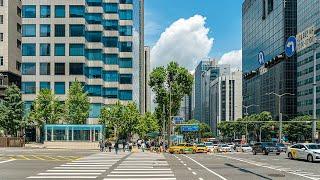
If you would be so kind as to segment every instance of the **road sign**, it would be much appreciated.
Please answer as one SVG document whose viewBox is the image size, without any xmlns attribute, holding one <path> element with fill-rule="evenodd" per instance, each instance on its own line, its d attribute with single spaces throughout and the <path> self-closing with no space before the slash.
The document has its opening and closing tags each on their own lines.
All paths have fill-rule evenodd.
<svg viewBox="0 0 320 180">
<path fill-rule="evenodd" d="M 296 38 L 294 36 L 290 36 L 287 41 L 286 44 L 285 49 L 285 53 L 287 57 L 292 57 L 295 53 L 297 42 Z"/>
<path fill-rule="evenodd" d="M 184 122 L 185 120 L 183 117 L 179 116 L 175 116 L 171 118 L 173 119 L 172 120 L 174 124 L 180 124 Z"/>
<path fill-rule="evenodd" d="M 258 55 L 258 61 L 260 65 L 263 65 L 265 62 L 265 57 L 263 51 L 260 51 Z"/>
<path fill-rule="evenodd" d="M 181 131 L 184 132 L 195 132 L 199 131 L 199 126 L 197 125 L 188 125 L 190 126 L 186 125 L 182 125 L 184 126 L 181 126 Z"/>
<path fill-rule="evenodd" d="M 315 28 L 313 25 L 302 32 L 298 33 L 296 37 L 297 43 L 297 50 L 298 52 L 303 50 L 308 47 L 312 45 L 316 42 L 315 29 Z"/>
</svg>

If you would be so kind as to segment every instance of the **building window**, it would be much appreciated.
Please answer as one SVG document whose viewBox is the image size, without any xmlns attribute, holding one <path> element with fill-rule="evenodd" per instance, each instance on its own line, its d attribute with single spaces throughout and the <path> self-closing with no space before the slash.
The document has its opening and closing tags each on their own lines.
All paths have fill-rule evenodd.
<svg viewBox="0 0 320 180">
<path fill-rule="evenodd" d="M 85 34 L 86 40 L 89 42 L 101 42 L 101 36 L 102 36 L 101 32 L 97 31 L 87 31 Z"/>
<path fill-rule="evenodd" d="M 55 37 L 65 37 L 65 25 L 63 24 L 56 24 L 55 27 Z"/>
<path fill-rule="evenodd" d="M 36 63 L 22 63 L 22 75 L 36 75 Z"/>
<path fill-rule="evenodd" d="M 22 33 L 21 29 L 22 29 L 20 24 L 18 22 L 17 25 L 17 32 Z"/>
<path fill-rule="evenodd" d="M 132 36 L 132 26 L 120 26 L 119 28 L 119 32 L 120 36 Z"/>
<path fill-rule="evenodd" d="M 69 17 L 73 18 L 84 17 L 85 11 L 85 10 L 84 6 L 75 5 L 71 5 L 70 7 L 69 5 Z"/>
<path fill-rule="evenodd" d="M 21 63 L 17 61 L 16 62 L 16 70 L 20 72 L 21 70 Z"/>
<path fill-rule="evenodd" d="M 25 37 L 35 37 L 36 35 L 36 25 L 34 24 L 26 24 L 22 25 L 22 36 Z"/>
<path fill-rule="evenodd" d="M 133 18 L 133 11 L 131 10 L 119 10 L 119 19 L 122 20 L 132 20 Z"/>
<path fill-rule="evenodd" d="M 90 49 L 86 50 L 86 51 L 85 55 L 88 60 L 94 60 L 92 61 L 96 60 L 98 61 L 102 60 L 102 50 L 100 49 Z"/>
<path fill-rule="evenodd" d="M 87 5 L 90 6 L 101 6 L 102 4 L 102 0 L 86 0 Z"/>
<path fill-rule="evenodd" d="M 65 75 L 65 63 L 55 63 L 55 75 Z"/>
<path fill-rule="evenodd" d="M 0 41 L 3 42 L 4 40 L 4 34 L 2 33 L 0 33 Z"/>
<path fill-rule="evenodd" d="M 119 93 L 119 98 L 120 100 L 124 100 L 127 101 L 132 100 L 132 90 L 120 90 Z"/>
<path fill-rule="evenodd" d="M 40 56 L 50 56 L 50 50 L 51 52 L 50 44 L 45 43 L 41 43 L 40 46 Z"/>
<path fill-rule="evenodd" d="M 0 15 L 0 24 L 3 24 L 4 22 L 3 15 Z"/>
<path fill-rule="evenodd" d="M 87 23 L 90 24 L 101 24 L 102 19 L 102 15 L 99 13 L 88 13 L 85 18 Z"/>
<path fill-rule="evenodd" d="M 22 86 L 21 88 L 22 94 L 35 94 L 36 92 L 36 83 L 34 82 L 22 82 L 21 86 Z"/>
<path fill-rule="evenodd" d="M 119 3 L 124 4 L 132 4 L 134 2 L 131 0 L 119 0 Z"/>
<path fill-rule="evenodd" d="M 90 104 L 90 107 L 89 118 L 99 118 L 101 111 L 102 105 L 100 104 Z"/>
<path fill-rule="evenodd" d="M 36 18 L 36 6 L 34 5 L 25 5 L 23 6 L 22 7 L 22 17 L 25 18 Z"/>
<path fill-rule="evenodd" d="M 0 79 L 0 86 L 3 86 L 4 84 L 4 79 Z"/>
<path fill-rule="evenodd" d="M 17 16 L 20 17 L 21 17 L 22 12 L 21 8 L 17 7 Z"/>
<path fill-rule="evenodd" d="M 0 6 L 4 6 L 4 1 L 2 0 L 0 0 Z"/>
<path fill-rule="evenodd" d="M 57 95 L 61 94 L 65 94 L 65 82 L 55 82 L 54 86 L 55 84 L 54 91 L 55 89 L 55 94 L 59 94 Z"/>
<path fill-rule="evenodd" d="M 87 85 L 85 89 L 89 96 L 102 96 L 102 87 L 99 85 Z"/>
<path fill-rule="evenodd" d="M 50 18 L 51 10 L 50 5 L 41 5 L 40 8 L 40 17 L 43 18 Z"/>
<path fill-rule="evenodd" d="M 70 44 L 69 47 L 69 56 L 83 56 L 84 54 L 84 45 L 82 44 Z"/>
<path fill-rule="evenodd" d="M 65 18 L 65 6 L 63 5 L 56 5 L 55 8 L 55 18 Z"/>
<path fill-rule="evenodd" d="M 70 25 L 69 28 L 70 33 L 70 37 L 77 37 L 84 36 L 84 31 L 85 33 L 84 28 L 85 30 L 84 25 L 76 24 L 72 24 L 74 25 Z"/>
<path fill-rule="evenodd" d="M 132 42 L 119 42 L 119 51 L 122 52 L 132 52 Z"/>
<path fill-rule="evenodd" d="M 69 74 L 72 75 L 83 75 L 83 70 L 84 68 L 83 63 L 70 63 L 69 66 Z"/>
<path fill-rule="evenodd" d="M 116 71 L 105 71 L 104 74 L 104 81 L 111 82 L 118 82 L 118 78 L 119 80 L 118 76 L 118 72 Z"/>
<path fill-rule="evenodd" d="M 0 66 L 3 66 L 4 64 L 4 57 L 2 56 L 0 56 Z"/>
<path fill-rule="evenodd" d="M 116 88 L 105 88 L 104 97 L 110 98 L 113 99 L 114 97 L 114 99 L 118 98 L 118 89 Z"/>
<path fill-rule="evenodd" d="M 120 58 L 119 61 L 119 67 L 122 68 L 132 68 L 132 58 Z"/>
<path fill-rule="evenodd" d="M 40 37 L 50 37 L 51 27 L 50 29 L 50 24 L 41 24 L 40 27 Z"/>
<path fill-rule="evenodd" d="M 107 54 L 105 55 L 105 59 L 104 63 L 110 65 L 117 65 L 118 63 L 118 54 Z"/>
<path fill-rule="evenodd" d="M 119 80 L 120 84 L 132 84 L 132 74 L 120 74 L 120 76 Z"/>
<path fill-rule="evenodd" d="M 268 14 L 273 11 L 273 7 L 274 3 L 273 0 L 268 0 Z"/>
<path fill-rule="evenodd" d="M 55 44 L 55 56 L 65 56 L 65 44 Z"/>
<path fill-rule="evenodd" d="M 17 48 L 20 49 L 21 49 L 21 43 L 22 45 L 21 41 L 17 39 Z"/>
<path fill-rule="evenodd" d="M 103 8 L 104 8 L 104 12 L 107 13 L 118 13 L 118 4 L 116 3 L 104 3 Z"/>
<path fill-rule="evenodd" d="M 86 76 L 91 79 L 101 79 L 102 77 L 102 68 L 98 67 L 90 67 L 86 69 L 88 70 L 87 71 Z"/>
<path fill-rule="evenodd" d="M 104 37 L 103 39 L 103 43 L 105 47 L 118 47 L 118 38 L 116 37 Z"/>
<path fill-rule="evenodd" d="M 46 89 L 50 90 L 51 89 L 50 84 L 50 82 L 40 82 L 40 91 Z"/>
<path fill-rule="evenodd" d="M 22 44 L 22 56 L 36 56 L 36 44 L 32 43 L 24 43 L 26 44 Z"/>
<path fill-rule="evenodd" d="M 114 31 L 118 30 L 118 20 L 104 20 L 103 25 L 105 30 L 116 30 Z"/>
<path fill-rule="evenodd" d="M 50 63 L 40 63 L 40 75 L 50 75 Z"/>
</svg>

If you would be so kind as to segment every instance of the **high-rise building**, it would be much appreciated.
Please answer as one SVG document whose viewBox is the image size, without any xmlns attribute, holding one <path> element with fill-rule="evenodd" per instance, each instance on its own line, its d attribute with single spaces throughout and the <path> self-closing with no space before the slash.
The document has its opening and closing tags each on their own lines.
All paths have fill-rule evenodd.
<svg viewBox="0 0 320 180">
<path fill-rule="evenodd" d="M 191 95 L 185 95 L 182 100 L 181 103 L 179 111 L 179 116 L 183 117 L 185 121 L 189 121 L 188 120 L 192 119 L 192 117 L 191 112 L 192 114 L 191 105 Z"/>
<path fill-rule="evenodd" d="M 213 131 L 217 136 L 218 129 L 217 131 L 217 126 L 220 122 L 227 121 L 234 121 L 242 117 L 242 72 L 238 71 L 222 75 L 217 78 L 210 83 L 210 89 L 208 97 L 209 97 L 209 124 Z"/>
<path fill-rule="evenodd" d="M 74 0 L 70 1 L 24 0 L 22 3 L 22 23 L 22 87 L 23 97 L 26 107 L 30 106 L 36 95 L 42 89 L 52 89 L 61 101 L 65 101 L 68 90 L 72 82 L 76 80 L 83 83 L 88 94 L 91 106 L 89 118 L 87 123 L 96 123 L 100 114 L 100 110 L 103 105 L 111 105 L 119 101 L 123 103 L 134 101 L 139 105 L 139 76 L 140 60 L 143 55 L 143 44 L 141 48 L 141 32 L 143 29 L 143 25 L 140 20 L 143 15 L 143 0 Z"/>
<path fill-rule="evenodd" d="M 195 98 L 194 105 L 194 119 L 201 121 L 202 121 L 202 96 L 203 98 L 202 92 L 203 94 L 202 90 L 201 90 L 204 85 L 203 82 L 202 74 L 208 70 L 209 68 L 215 64 L 215 61 L 208 59 L 210 60 L 202 61 L 196 67 L 194 76 L 195 80 L 194 89 L 195 89 L 194 94 L 194 100 Z"/>
<path fill-rule="evenodd" d="M 316 54 L 317 62 L 316 69 L 317 91 L 317 117 L 320 118 L 320 88 L 319 84 L 320 80 L 320 44 L 316 44 L 298 53 L 297 64 L 297 98 L 298 114 L 307 114 L 312 115 L 313 111 L 313 52 L 316 48 Z M 317 39 L 320 39 L 320 0 L 297 0 L 297 31 L 301 32 L 310 27 L 314 25 L 315 32 Z"/>
<path fill-rule="evenodd" d="M 143 62 L 144 62 L 142 66 L 143 66 L 143 70 L 140 74 L 141 81 L 140 82 L 140 109 L 141 113 L 150 112 L 151 110 L 151 89 L 149 85 L 148 86 L 150 71 L 150 47 L 146 46 L 144 48 L 144 58 Z"/>
<path fill-rule="evenodd" d="M 243 82 L 243 91 L 244 105 L 260 105 L 254 106 L 248 109 L 249 114 L 256 113 L 263 111 L 270 111 L 275 119 L 279 114 L 278 97 L 273 95 L 267 95 L 271 93 L 281 94 L 286 93 L 296 94 L 296 56 L 289 58 L 285 56 L 284 51 L 285 44 L 289 36 L 295 36 L 297 32 L 296 26 L 297 22 L 297 0 L 245 0 L 242 9 L 242 36 L 243 40 L 242 59 L 242 67 L 244 75 Z M 296 96 L 283 96 L 281 99 L 281 112 L 284 118 L 287 118 L 296 115 Z"/>
<path fill-rule="evenodd" d="M 2 99 L 4 95 L 4 92 L 8 85 L 15 84 L 20 87 L 21 81 L 21 75 L 20 71 L 21 63 L 21 24 L 22 26 L 21 17 L 21 0 L 0 0 L 0 99 Z"/>
</svg>

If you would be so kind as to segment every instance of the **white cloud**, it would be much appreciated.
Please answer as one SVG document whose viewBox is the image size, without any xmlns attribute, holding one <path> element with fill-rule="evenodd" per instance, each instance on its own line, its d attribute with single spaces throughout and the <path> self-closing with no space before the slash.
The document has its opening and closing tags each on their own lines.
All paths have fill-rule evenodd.
<svg viewBox="0 0 320 180">
<path fill-rule="evenodd" d="M 219 64 L 229 64 L 231 68 L 232 71 L 239 70 L 243 69 L 242 68 L 242 50 L 234 50 L 224 54 L 219 61 Z"/>
<path fill-rule="evenodd" d="M 181 18 L 173 23 L 161 34 L 160 38 L 152 49 L 151 52 L 151 64 L 153 68 L 159 66 L 165 65 L 169 62 L 174 60 L 189 70 L 193 70 L 200 59 L 207 57 L 212 48 L 213 42 L 213 38 L 208 37 L 209 28 L 205 28 L 205 22 L 206 18 L 200 15 L 195 15 L 187 19 Z"/>
</svg>

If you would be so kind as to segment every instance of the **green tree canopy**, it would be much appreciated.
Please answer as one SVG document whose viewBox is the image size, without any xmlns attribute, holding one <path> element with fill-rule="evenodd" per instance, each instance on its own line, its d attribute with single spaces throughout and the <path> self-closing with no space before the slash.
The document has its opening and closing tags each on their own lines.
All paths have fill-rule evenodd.
<svg viewBox="0 0 320 180">
<path fill-rule="evenodd" d="M 143 115 L 142 114 L 139 120 L 139 123 L 136 130 L 138 134 L 141 138 L 145 138 L 148 133 L 152 133 L 159 132 L 159 127 L 158 122 L 154 115 L 152 113 L 148 112 Z"/>
<path fill-rule="evenodd" d="M 87 119 L 89 116 L 90 105 L 89 100 L 87 93 L 84 92 L 83 87 L 81 83 L 77 81 L 74 81 L 68 91 L 67 99 L 65 103 L 65 119 L 67 123 L 72 124 L 85 124 Z"/>
<path fill-rule="evenodd" d="M 10 85 L 5 91 L 5 95 L 4 100 L 0 100 L 0 127 L 4 130 L 5 130 L 7 135 L 17 136 L 18 131 L 22 131 L 22 129 L 25 125 L 25 123 L 23 120 L 23 104 L 22 97 L 21 93 L 19 89 L 16 85 Z"/>
</svg>

